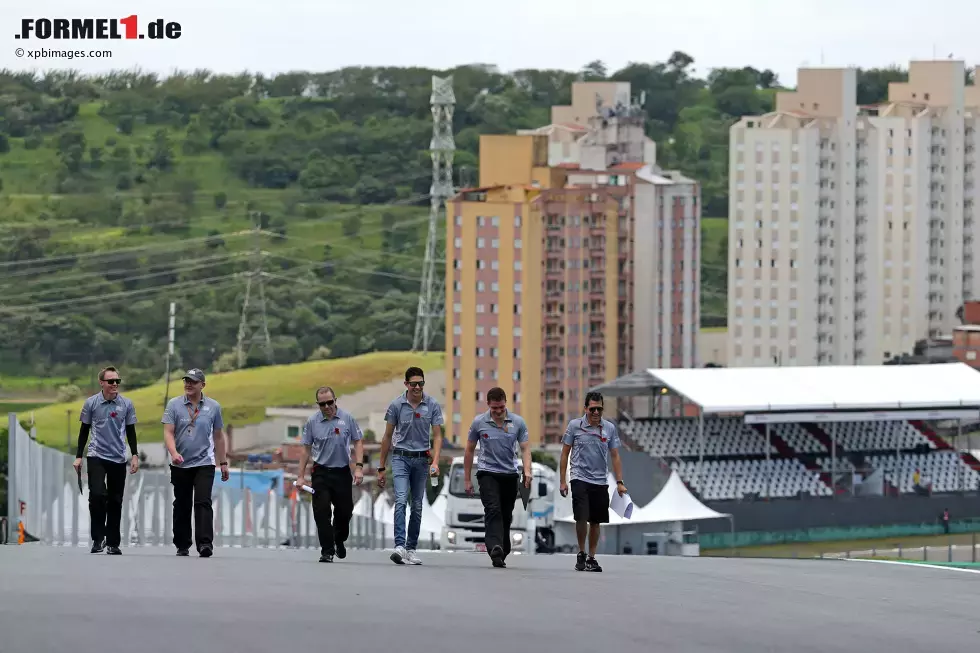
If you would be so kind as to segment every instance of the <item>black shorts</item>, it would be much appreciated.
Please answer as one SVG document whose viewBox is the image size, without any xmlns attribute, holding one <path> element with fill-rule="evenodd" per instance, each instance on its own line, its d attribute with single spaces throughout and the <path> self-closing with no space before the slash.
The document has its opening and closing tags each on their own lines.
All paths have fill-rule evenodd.
<svg viewBox="0 0 980 653">
<path fill-rule="evenodd" d="M 587 522 L 592 524 L 609 523 L 609 501 L 608 484 L 595 484 L 576 479 L 571 481 L 571 486 L 573 517 L 576 522 Z"/>
</svg>

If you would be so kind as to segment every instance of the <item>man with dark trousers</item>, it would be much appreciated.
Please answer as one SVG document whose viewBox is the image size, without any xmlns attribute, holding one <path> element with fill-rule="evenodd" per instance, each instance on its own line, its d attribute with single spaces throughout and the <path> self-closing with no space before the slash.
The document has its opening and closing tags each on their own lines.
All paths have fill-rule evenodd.
<svg viewBox="0 0 980 653">
<path fill-rule="evenodd" d="M 204 395 L 205 375 L 201 369 L 189 369 L 183 377 L 184 395 L 173 398 L 168 403 L 161 421 L 164 425 L 164 442 L 172 460 L 170 467 L 171 483 L 174 488 L 173 521 L 173 540 L 178 556 L 188 556 L 190 547 L 193 542 L 200 556 L 206 558 L 213 554 L 213 521 L 212 494 L 216 464 L 219 460 L 222 482 L 228 481 L 229 475 L 228 462 L 225 458 L 227 449 L 223 426 L 222 408 L 218 402 Z M 194 520 L 194 538 L 192 543 L 191 530 L 192 508 Z"/>
<path fill-rule="evenodd" d="M 360 427 L 351 414 L 339 408 L 333 388 L 324 385 L 315 392 L 319 411 L 310 416 L 303 428 L 302 437 L 303 449 L 300 456 L 297 485 L 304 485 L 307 463 L 311 457 L 314 462 L 312 476 L 312 507 L 321 549 L 320 562 L 331 563 L 335 556 L 341 559 L 346 557 L 345 543 L 348 538 L 354 506 L 352 484 L 360 485 L 363 480 L 363 437 Z M 351 444 L 354 448 L 355 470 L 351 471 Z M 331 524 L 331 507 L 333 511 L 333 521 Z"/>
<path fill-rule="evenodd" d="M 579 571 L 602 572 L 595 558 L 600 532 L 600 525 L 609 521 L 609 498 L 607 480 L 608 463 L 610 459 L 617 484 L 617 491 L 622 497 L 628 490 L 623 482 L 621 460 L 619 454 L 620 439 L 615 424 L 602 418 L 604 400 L 600 392 L 588 392 L 585 399 L 585 416 L 571 420 L 562 439 L 563 446 L 560 463 L 560 492 L 563 497 L 569 492 L 566 480 L 569 460 L 571 456 L 571 481 L 573 516 L 575 521 L 579 550 L 574 568 Z M 588 557 L 586 557 L 586 535 L 588 535 Z"/>
<path fill-rule="evenodd" d="M 480 497 L 484 507 L 485 543 L 494 568 L 506 568 L 505 560 L 511 551 L 510 528 L 518 494 L 518 471 L 517 444 L 520 445 L 524 476 L 523 481 L 525 488 L 530 488 L 532 476 L 532 464 L 527 426 L 523 418 L 507 410 L 505 390 L 495 387 L 487 392 L 486 399 L 489 410 L 475 418 L 470 427 L 464 455 L 464 488 L 467 493 L 472 493 L 473 489 L 471 473 L 474 453 L 478 443 L 480 447 L 477 476 L 480 490 Z"/>
<path fill-rule="evenodd" d="M 122 381 L 116 367 L 109 366 L 101 370 L 98 377 L 101 391 L 85 400 L 80 415 L 81 423 L 74 466 L 76 472 L 80 471 L 86 443 L 91 435 L 88 447 L 89 504 L 92 544 L 91 553 L 100 553 L 104 550 L 111 555 L 121 555 L 121 537 L 120 526 L 128 461 L 130 474 L 135 474 L 139 467 L 136 432 L 137 417 L 133 403 L 118 392 Z M 128 441 L 130 456 L 125 452 Z"/>
</svg>

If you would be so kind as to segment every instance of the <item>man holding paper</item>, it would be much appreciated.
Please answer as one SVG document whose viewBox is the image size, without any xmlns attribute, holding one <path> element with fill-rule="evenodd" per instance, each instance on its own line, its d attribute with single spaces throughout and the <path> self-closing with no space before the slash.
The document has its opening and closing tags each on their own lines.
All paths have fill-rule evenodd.
<svg viewBox="0 0 980 653">
<path fill-rule="evenodd" d="M 510 525 L 519 490 L 518 461 L 515 444 L 520 444 L 524 473 L 523 484 L 526 489 L 531 487 L 532 465 L 528 431 L 524 419 L 519 415 L 509 412 L 506 406 L 506 393 L 502 388 L 494 387 L 487 392 L 486 400 L 489 410 L 475 418 L 470 427 L 464 455 L 464 488 L 467 493 L 472 493 L 473 489 L 471 473 L 474 453 L 478 442 L 480 446 L 477 476 L 480 489 L 480 497 L 484 507 L 485 543 L 494 568 L 506 568 L 505 560 L 511 549 Z"/>
<path fill-rule="evenodd" d="M 568 495 L 567 471 L 571 457 L 571 481 L 573 512 L 579 548 L 574 569 L 581 571 L 602 572 L 595 558 L 602 523 L 609 523 L 609 498 L 607 480 L 608 463 L 611 458 L 614 476 L 617 480 L 617 492 L 621 497 L 628 492 L 622 478 L 622 467 L 619 452 L 620 440 L 616 426 L 610 421 L 602 418 L 604 400 L 600 392 L 589 392 L 585 399 L 586 416 L 571 420 L 562 439 L 563 445 L 560 464 L 560 492 L 563 497 Z M 586 535 L 588 535 L 588 557 L 586 557 Z"/>
<path fill-rule="evenodd" d="M 297 485 L 304 487 L 307 463 L 311 458 L 314 462 L 312 474 L 313 510 L 321 551 L 319 562 L 332 563 L 335 555 L 341 559 L 346 557 L 345 543 L 349 536 L 350 526 L 354 506 L 352 484 L 360 485 L 363 480 L 363 437 L 359 425 L 351 414 L 339 408 L 333 388 L 326 386 L 317 389 L 316 398 L 319 410 L 310 416 L 303 428 Z M 353 444 L 355 469 L 351 470 L 351 448 Z"/>
</svg>

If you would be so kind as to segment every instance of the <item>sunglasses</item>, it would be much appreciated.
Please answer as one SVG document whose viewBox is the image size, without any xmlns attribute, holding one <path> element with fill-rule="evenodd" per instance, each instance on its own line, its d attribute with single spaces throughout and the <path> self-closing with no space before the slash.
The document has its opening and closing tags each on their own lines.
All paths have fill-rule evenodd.
<svg viewBox="0 0 980 653">
<path fill-rule="evenodd" d="M 408 382 L 408 385 L 413 388 L 419 387 L 418 388 L 424 387 L 425 383 L 424 381 L 421 381 L 417 382 Z"/>
<path fill-rule="evenodd" d="M 603 407 L 599 406 L 601 407 L 590 407 L 588 408 L 588 412 L 593 413 L 600 413 L 600 415 L 603 411 Z"/>
<path fill-rule="evenodd" d="M 325 401 L 321 401 L 317 402 L 318 406 L 322 408 L 325 407 L 332 406 L 335 404 L 335 400 L 327 400 Z"/>
<path fill-rule="evenodd" d="M 114 385 L 118 385 L 122 383 L 122 379 L 105 379 L 104 381 L 109 384 Z"/>
</svg>

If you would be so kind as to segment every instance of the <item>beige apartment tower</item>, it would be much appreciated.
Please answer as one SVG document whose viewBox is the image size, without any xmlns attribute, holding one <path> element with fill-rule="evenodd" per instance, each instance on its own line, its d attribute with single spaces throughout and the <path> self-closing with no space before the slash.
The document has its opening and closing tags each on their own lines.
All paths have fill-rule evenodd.
<svg viewBox="0 0 980 653">
<path fill-rule="evenodd" d="M 744 118 L 731 128 L 730 163 L 728 357 L 731 366 L 879 364 L 902 353 L 911 353 L 917 340 L 952 331 L 961 304 L 979 293 L 980 257 L 974 257 L 973 244 L 979 235 L 974 208 L 980 177 L 977 160 L 980 88 L 966 85 L 963 61 L 911 62 L 908 83 L 891 83 L 886 104 L 859 107 L 856 100 L 857 78 L 855 69 L 800 69 L 797 91 L 778 93 L 774 113 Z"/>
</svg>

